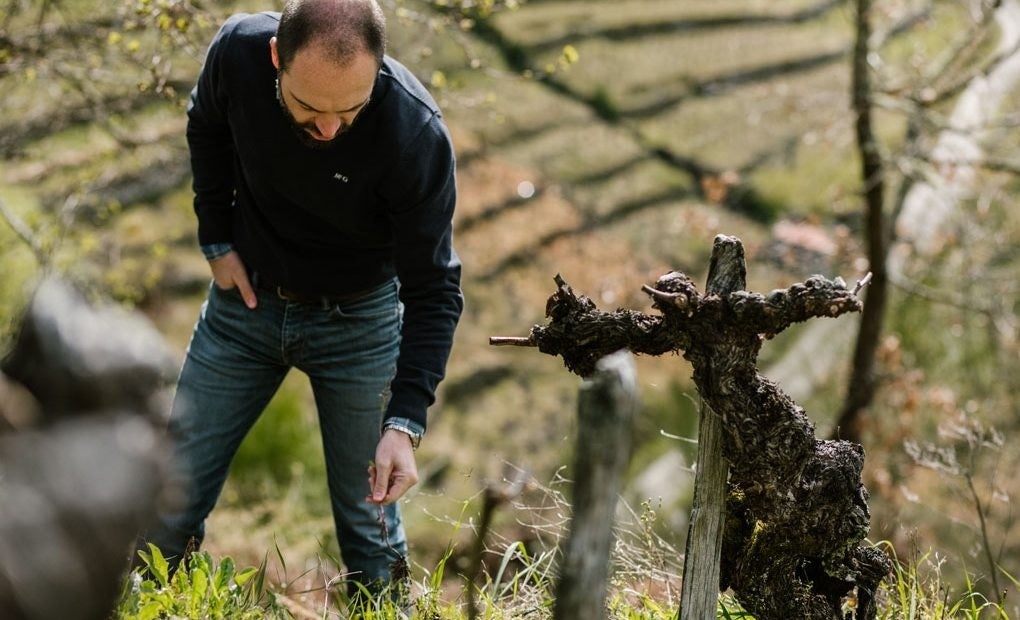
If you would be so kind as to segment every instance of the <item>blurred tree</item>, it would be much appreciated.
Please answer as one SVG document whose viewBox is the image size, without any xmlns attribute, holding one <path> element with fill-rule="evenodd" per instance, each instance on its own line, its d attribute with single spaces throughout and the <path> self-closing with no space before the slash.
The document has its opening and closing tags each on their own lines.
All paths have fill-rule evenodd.
<svg viewBox="0 0 1020 620">
<path fill-rule="evenodd" d="M 913 76 L 906 70 L 897 75 L 884 64 L 879 49 L 883 37 L 876 37 L 872 21 L 876 12 L 872 0 L 857 0 L 852 71 L 852 99 L 864 202 L 864 230 L 869 268 L 874 276 L 868 291 L 857 337 L 853 362 L 843 407 L 836 422 L 834 436 L 860 442 L 863 413 L 874 400 L 877 387 L 876 355 L 882 336 L 892 276 L 904 280 L 895 257 L 889 251 L 898 240 L 923 249 L 939 245 L 937 238 L 948 211 L 955 210 L 962 194 L 971 190 L 980 169 L 1020 173 L 1020 165 L 985 152 L 981 144 L 994 122 L 1002 122 L 1002 111 L 989 101 L 988 108 L 974 111 L 965 108 L 963 122 L 944 119 L 944 106 L 979 81 L 984 81 L 995 68 L 1020 56 L 1016 41 L 1000 40 L 997 48 L 990 45 L 997 35 L 996 18 L 1015 20 L 1016 5 L 1006 0 L 976 2 L 973 21 L 957 42 L 933 61 L 916 61 L 920 68 Z M 881 106 L 906 115 L 905 131 L 898 146 L 882 142 L 875 127 L 874 112 Z M 993 87 L 1001 92 L 996 102 L 1015 85 L 1007 79 Z M 902 216 L 913 200 L 915 207 L 908 224 L 904 225 Z M 877 68 L 884 68 L 886 83 L 872 79 Z M 889 186 L 897 177 L 899 187 L 890 200 Z M 948 132 L 955 137 L 950 145 L 939 136 Z M 942 207 L 920 203 L 937 197 Z M 919 192 L 921 184 L 926 184 L 930 191 Z"/>
<path fill-rule="evenodd" d="M 872 120 L 872 88 L 868 61 L 872 33 L 871 18 L 871 0 L 856 0 L 856 30 L 852 69 L 852 104 L 856 119 L 855 127 L 860 159 L 865 205 L 865 233 L 869 263 L 873 278 L 867 293 L 855 349 L 852 371 L 845 404 L 836 426 L 836 433 L 842 438 L 859 442 L 861 437 L 855 421 L 860 411 L 872 400 L 875 389 L 875 353 L 881 332 L 883 316 L 887 302 L 887 276 L 885 266 L 887 251 L 887 238 L 884 209 L 886 180 L 883 175 L 883 162 Z"/>
<path fill-rule="evenodd" d="M 0 123 L 0 157 L 10 163 L 5 183 L 34 186 L 32 193 L 10 193 L 0 215 L 29 249 L 39 270 L 69 273 L 80 283 L 114 293 L 120 299 L 139 299 L 138 291 L 151 286 L 162 245 L 150 244 L 133 277 L 121 278 L 114 267 L 123 264 L 122 240 L 111 241 L 100 231 L 125 207 L 161 195 L 183 183 L 186 173 L 182 136 L 154 122 L 155 110 L 179 107 L 201 59 L 201 49 L 195 42 L 207 38 L 213 22 L 208 13 L 189 0 L 124 0 L 112 3 L 60 0 L 10 1 L 0 8 L 0 94 L 7 114 Z M 2 292 L 10 294 L 33 277 L 33 270 L 21 267 Z M 138 282 L 130 288 L 114 286 L 118 279 Z M 18 249 L 8 245 L 1 250 L 6 260 Z"/>
</svg>

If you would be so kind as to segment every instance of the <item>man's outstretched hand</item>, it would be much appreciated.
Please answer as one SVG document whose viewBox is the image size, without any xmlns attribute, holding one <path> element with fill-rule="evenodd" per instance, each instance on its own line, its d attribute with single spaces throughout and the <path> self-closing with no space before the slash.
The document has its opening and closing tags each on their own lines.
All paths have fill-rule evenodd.
<svg viewBox="0 0 1020 620">
<path fill-rule="evenodd" d="M 227 290 L 237 287 L 247 307 L 251 309 L 255 308 L 257 304 L 256 296 L 250 282 L 244 265 L 236 251 L 232 251 L 209 262 L 215 284 L 222 290 Z"/>
<path fill-rule="evenodd" d="M 375 461 L 369 468 L 369 478 L 370 494 L 365 500 L 369 502 L 380 505 L 390 504 L 398 499 L 418 481 L 418 476 L 413 449 L 410 438 L 404 433 L 387 428 L 383 434 L 377 446 Z"/>
</svg>

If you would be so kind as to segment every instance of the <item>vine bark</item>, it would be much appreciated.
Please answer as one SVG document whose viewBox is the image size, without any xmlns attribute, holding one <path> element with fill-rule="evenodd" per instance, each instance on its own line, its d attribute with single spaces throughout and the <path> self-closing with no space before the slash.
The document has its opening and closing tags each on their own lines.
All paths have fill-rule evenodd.
<svg viewBox="0 0 1020 620">
<path fill-rule="evenodd" d="M 875 618 L 874 594 L 879 582 L 891 569 L 890 560 L 879 550 L 862 542 L 869 529 L 868 495 L 860 479 L 865 454 L 860 445 L 840 440 L 818 440 L 805 411 L 756 369 L 756 361 L 762 342 L 797 322 L 861 311 L 859 287 L 851 292 L 840 278 L 831 281 L 821 276 L 764 295 L 743 290 L 745 269 L 743 248 L 738 238 L 719 235 L 715 240 L 709 280 L 718 284 L 702 294 L 687 275 L 675 271 L 661 277 L 654 287 L 645 287 L 661 317 L 629 310 L 599 311 L 588 297 L 575 295 L 567 283 L 557 276 L 557 290 L 547 302 L 548 325 L 534 327 L 526 340 L 498 343 L 535 346 L 544 353 L 561 356 L 569 371 L 588 377 L 601 357 L 623 348 L 642 354 L 681 353 L 693 365 L 693 377 L 700 394 L 723 427 L 723 453 L 730 465 L 719 589 L 732 588 L 745 608 L 759 620 L 824 619 L 841 618 L 843 600 L 856 596 L 856 618 Z"/>
</svg>

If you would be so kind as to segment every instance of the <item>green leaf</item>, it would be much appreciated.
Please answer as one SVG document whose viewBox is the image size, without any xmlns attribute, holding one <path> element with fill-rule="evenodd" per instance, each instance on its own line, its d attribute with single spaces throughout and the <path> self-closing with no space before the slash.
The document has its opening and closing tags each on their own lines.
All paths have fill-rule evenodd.
<svg viewBox="0 0 1020 620">
<path fill-rule="evenodd" d="M 169 580 L 169 565 L 158 547 L 152 543 L 148 543 L 149 553 L 150 557 L 147 565 L 162 587 L 167 587 Z"/>
<path fill-rule="evenodd" d="M 192 570 L 191 579 L 192 583 L 191 588 L 191 603 L 193 612 L 197 611 L 205 599 L 209 583 L 209 579 L 207 573 L 201 567 L 197 567 Z"/>
<path fill-rule="evenodd" d="M 205 551 L 192 554 L 189 563 L 192 570 L 201 570 L 209 577 L 213 572 L 212 559 L 208 552 L 203 552 Z"/>
<path fill-rule="evenodd" d="M 286 562 L 278 544 L 278 542 L 274 535 L 274 547 L 278 558 L 281 564 L 281 567 L 286 575 L 287 567 Z"/>
<path fill-rule="evenodd" d="M 253 587 L 254 593 L 259 593 L 263 592 L 268 558 L 268 551 L 267 551 L 257 572 L 257 580 Z M 277 551 L 279 552 L 278 546 Z"/>
<path fill-rule="evenodd" d="M 259 572 L 259 569 L 255 567 L 250 567 L 245 569 L 239 573 L 234 577 L 234 581 L 238 586 L 242 586 L 246 583 L 254 576 Z"/>
<path fill-rule="evenodd" d="M 137 615 L 137 620 L 154 620 L 160 617 L 161 611 L 163 610 L 163 606 L 158 600 L 147 604 L 140 609 Z"/>
<path fill-rule="evenodd" d="M 234 562 L 231 557 L 226 556 L 221 559 L 219 568 L 215 577 L 215 587 L 217 591 L 227 589 L 230 584 L 235 573 L 235 567 Z"/>
</svg>

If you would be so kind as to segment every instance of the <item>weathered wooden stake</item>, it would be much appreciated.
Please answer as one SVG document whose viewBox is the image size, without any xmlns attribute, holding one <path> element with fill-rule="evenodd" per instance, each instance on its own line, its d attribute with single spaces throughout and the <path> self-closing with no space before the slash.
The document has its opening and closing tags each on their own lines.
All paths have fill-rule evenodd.
<svg viewBox="0 0 1020 620">
<path fill-rule="evenodd" d="M 639 404 L 632 353 L 621 351 L 602 358 L 597 364 L 595 374 L 581 386 L 579 402 L 579 422 L 574 475 L 573 517 L 570 534 L 565 547 L 554 612 L 555 620 L 601 619 L 606 617 L 605 601 L 613 540 L 612 525 L 623 472 L 629 460 L 632 446 L 632 423 Z"/>
<path fill-rule="evenodd" d="M 728 465 L 723 456 L 723 433 L 722 420 L 702 401 L 699 418 L 698 454 L 695 479 L 695 489 L 685 554 L 679 620 L 711 620 L 716 617 L 720 580 L 720 559 L 723 533 Z M 739 240 L 725 236 L 726 243 L 716 242 L 710 265 L 706 288 L 707 293 L 723 297 L 731 292 L 746 289 L 746 268 Z"/>
<path fill-rule="evenodd" d="M 699 419 L 698 448 L 694 495 L 685 553 L 679 616 L 681 620 L 711 620 L 716 617 L 720 578 L 720 560 L 725 509 L 726 486 L 729 466 L 722 455 L 723 432 L 721 419 L 717 416 L 702 401 Z"/>
</svg>

